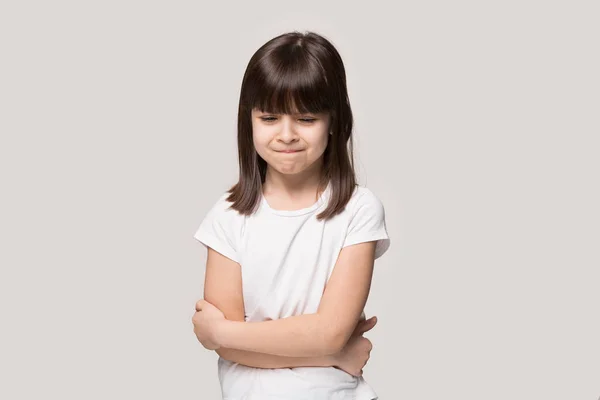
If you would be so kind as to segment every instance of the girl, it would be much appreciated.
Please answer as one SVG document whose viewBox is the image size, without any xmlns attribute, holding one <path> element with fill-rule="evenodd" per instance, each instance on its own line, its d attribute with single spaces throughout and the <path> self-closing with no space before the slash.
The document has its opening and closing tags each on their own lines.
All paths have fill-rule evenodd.
<svg viewBox="0 0 600 400">
<path fill-rule="evenodd" d="M 352 150 L 353 119 L 347 92 L 345 72 L 341 57 L 331 43 L 318 34 L 291 32 L 270 40 L 253 55 L 243 77 L 238 114 L 239 181 L 216 201 L 193 236 L 207 248 L 204 299 L 197 302 L 193 321 L 195 333 L 203 346 L 219 353 L 218 372 L 223 396 L 225 400 L 378 399 L 361 376 L 372 346 L 361 334 L 375 326 L 375 317 L 365 321 L 363 309 L 369 293 L 374 263 L 390 246 L 383 205 L 372 191 L 356 183 Z"/>
</svg>

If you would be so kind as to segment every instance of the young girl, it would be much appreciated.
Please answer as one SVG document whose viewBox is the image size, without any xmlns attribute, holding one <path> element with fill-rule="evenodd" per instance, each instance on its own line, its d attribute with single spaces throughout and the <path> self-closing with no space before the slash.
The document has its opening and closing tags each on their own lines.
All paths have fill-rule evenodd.
<svg viewBox="0 0 600 400">
<path fill-rule="evenodd" d="M 356 184 L 352 148 L 353 119 L 347 92 L 345 72 L 341 57 L 330 42 L 315 33 L 292 32 L 276 37 L 265 44 L 252 56 L 243 78 L 238 115 L 239 181 L 216 201 L 193 236 L 207 248 L 204 299 L 197 302 L 193 321 L 195 333 L 203 346 L 219 353 L 218 372 L 224 400 L 348 399 L 371 400 L 378 397 L 361 376 L 372 346 L 361 334 L 375 326 L 375 317 L 365 321 L 363 310 L 369 293 L 374 263 L 390 246 L 383 205 L 371 190 Z"/>
</svg>

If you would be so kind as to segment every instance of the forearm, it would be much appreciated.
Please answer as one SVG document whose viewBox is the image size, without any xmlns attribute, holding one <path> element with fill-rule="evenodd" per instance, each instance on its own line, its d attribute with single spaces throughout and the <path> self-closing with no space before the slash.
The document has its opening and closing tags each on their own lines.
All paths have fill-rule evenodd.
<svg viewBox="0 0 600 400">
<path fill-rule="evenodd" d="M 326 321 L 318 314 L 303 314 L 287 318 L 257 322 L 222 321 L 217 328 L 216 339 L 221 347 L 289 357 L 319 357 L 334 354 L 339 350 L 337 340 L 332 334 L 330 321 Z"/>
<path fill-rule="evenodd" d="M 281 356 L 269 354 L 221 347 L 221 348 L 215 351 L 224 359 L 250 367 L 275 369 L 280 368 L 309 367 L 330 367 L 336 364 L 333 356 L 296 357 Z"/>
</svg>

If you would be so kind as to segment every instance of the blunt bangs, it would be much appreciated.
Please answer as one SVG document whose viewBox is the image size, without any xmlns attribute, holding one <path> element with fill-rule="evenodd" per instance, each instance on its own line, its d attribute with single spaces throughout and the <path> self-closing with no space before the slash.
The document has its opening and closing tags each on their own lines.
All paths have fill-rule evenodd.
<svg viewBox="0 0 600 400">
<path fill-rule="evenodd" d="M 305 52 L 299 51 L 291 54 L 274 57 L 281 62 L 277 65 L 272 64 L 273 58 L 267 57 L 259 64 L 255 70 L 256 75 L 251 78 L 252 81 L 261 83 L 250 96 L 249 103 L 252 109 L 257 109 L 263 112 L 278 114 L 294 114 L 330 112 L 332 108 L 333 100 L 327 84 L 327 79 L 323 70 L 315 59 L 306 56 Z"/>
</svg>

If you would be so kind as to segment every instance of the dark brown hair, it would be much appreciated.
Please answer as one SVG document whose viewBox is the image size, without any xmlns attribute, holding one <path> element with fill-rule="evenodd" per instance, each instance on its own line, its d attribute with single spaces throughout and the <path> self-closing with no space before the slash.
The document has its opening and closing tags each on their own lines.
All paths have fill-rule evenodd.
<svg viewBox="0 0 600 400">
<path fill-rule="evenodd" d="M 251 113 L 254 108 L 271 113 L 283 114 L 328 112 L 330 116 L 330 130 L 329 141 L 324 153 L 323 168 L 319 188 L 323 189 L 330 183 L 330 195 L 327 208 L 317 216 L 317 220 L 328 219 L 342 212 L 357 187 L 353 156 L 353 142 L 352 138 L 353 118 L 347 91 L 345 70 L 341 57 L 333 45 L 321 35 L 311 32 L 302 33 L 295 31 L 280 35 L 270 40 L 257 50 L 248 63 L 242 82 L 238 113 L 238 135 L 239 181 L 228 190 L 228 201 L 233 202 L 232 208 L 245 215 L 253 214 L 262 197 L 262 185 L 266 177 L 267 163 L 257 153 L 253 143 Z"/>
</svg>

